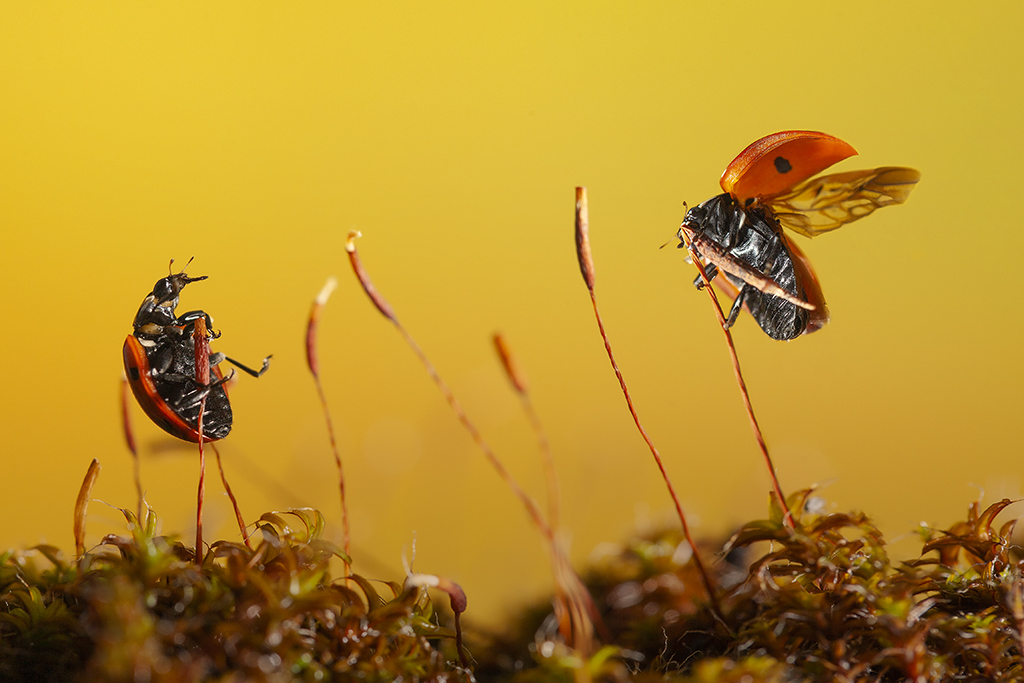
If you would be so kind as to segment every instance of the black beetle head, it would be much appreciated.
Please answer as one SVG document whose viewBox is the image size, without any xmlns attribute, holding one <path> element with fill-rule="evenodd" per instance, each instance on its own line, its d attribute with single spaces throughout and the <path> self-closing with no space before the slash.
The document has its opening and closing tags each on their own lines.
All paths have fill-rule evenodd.
<svg viewBox="0 0 1024 683">
<path fill-rule="evenodd" d="M 186 285 L 190 283 L 207 279 L 208 276 L 202 276 L 193 278 L 188 276 L 182 271 L 161 279 L 155 284 L 152 293 L 158 304 L 177 298 L 180 292 Z"/>
</svg>

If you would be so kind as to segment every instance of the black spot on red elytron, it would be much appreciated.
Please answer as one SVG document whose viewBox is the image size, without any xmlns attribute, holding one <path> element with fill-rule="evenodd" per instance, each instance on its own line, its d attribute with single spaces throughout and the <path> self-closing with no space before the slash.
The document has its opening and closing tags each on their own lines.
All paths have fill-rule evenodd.
<svg viewBox="0 0 1024 683">
<path fill-rule="evenodd" d="M 755 199 L 753 198 L 749 198 L 745 200 L 745 206 L 748 207 L 752 205 L 754 203 Z"/>
<path fill-rule="evenodd" d="M 774 164 L 776 169 L 779 173 L 783 174 L 787 173 L 793 169 L 789 161 L 783 157 L 779 156 L 774 159 Z"/>
<path fill-rule="evenodd" d="M 133 367 L 129 369 L 130 379 L 133 381 L 139 381 L 140 375 L 137 367 Z"/>
</svg>

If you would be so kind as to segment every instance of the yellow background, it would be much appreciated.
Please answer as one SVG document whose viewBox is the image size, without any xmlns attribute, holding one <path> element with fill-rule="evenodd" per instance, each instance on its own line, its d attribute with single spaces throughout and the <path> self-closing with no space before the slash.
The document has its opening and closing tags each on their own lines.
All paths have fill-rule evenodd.
<svg viewBox="0 0 1024 683">
<path fill-rule="evenodd" d="M 712 196 L 724 166 L 753 139 L 782 129 L 809 128 L 836 134 L 862 153 L 836 169 L 908 164 L 924 176 L 908 203 L 811 242 L 797 238 L 815 263 L 834 317 L 822 332 L 788 343 L 772 342 L 745 316 L 734 331 L 752 396 L 786 490 L 831 480 L 821 493 L 838 509 L 865 508 L 895 538 L 924 521 L 940 526 L 954 522 L 984 486 L 989 499 L 1021 493 L 1021 290 L 1024 76 L 1021 3 L 815 3 L 678 2 L 608 3 L 5 3 L 0 13 L 0 425 L 3 435 L 0 547 L 48 542 L 71 549 L 72 503 L 91 457 L 104 464 L 94 498 L 134 509 L 131 461 L 122 440 L 118 402 L 122 344 L 138 305 L 173 258 L 210 279 L 187 288 L 179 310 L 206 309 L 224 335 L 213 347 L 252 364 L 273 352 L 273 369 L 258 382 L 243 376 L 232 393 L 236 428 L 221 450 L 246 516 L 302 504 L 319 507 L 339 529 L 335 472 L 304 350 L 304 325 L 311 301 L 330 274 L 341 280 L 319 331 L 322 370 L 347 469 L 357 571 L 394 579 L 415 538 L 417 569 L 449 576 L 467 589 L 472 617 L 488 620 L 549 582 L 543 547 L 519 506 L 480 456 L 399 336 L 367 302 L 348 269 L 342 246 L 349 229 L 364 231 L 359 246 L 369 273 L 508 466 L 533 494 L 543 497 L 541 469 L 528 426 L 491 351 L 490 333 L 502 329 L 526 370 L 562 475 L 564 516 L 576 559 L 646 523 L 673 521 L 663 485 L 627 413 L 596 330 L 572 246 L 573 187 L 588 185 L 600 301 L 614 347 L 641 414 L 702 534 L 764 514 L 768 483 L 736 389 L 721 333 L 680 252 L 657 247 L 672 238 L 684 208 Z M 145 488 L 167 531 L 192 533 L 197 468 L 195 452 L 163 435 L 133 406 Z M 207 537 L 237 538 L 219 483 L 210 478 Z M 115 510 L 97 502 L 90 507 L 89 543 L 124 527 Z"/>
</svg>

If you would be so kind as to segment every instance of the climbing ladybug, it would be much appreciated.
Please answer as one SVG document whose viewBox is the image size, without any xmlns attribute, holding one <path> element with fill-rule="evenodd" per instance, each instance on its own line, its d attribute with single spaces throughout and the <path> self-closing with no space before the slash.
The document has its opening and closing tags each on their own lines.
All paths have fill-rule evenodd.
<svg viewBox="0 0 1024 683">
<path fill-rule="evenodd" d="M 210 383 L 197 382 L 194 337 L 197 320 L 202 319 L 211 339 L 219 338 L 219 333 L 212 333 L 212 318 L 202 310 L 190 311 L 178 317 L 175 312 L 181 290 L 187 285 L 208 278 L 187 276 L 183 270 L 158 280 L 152 291 L 143 301 L 134 319 L 134 331 L 126 338 L 123 348 L 125 372 L 135 397 L 147 415 L 166 432 L 178 438 L 192 442 L 199 442 L 198 422 L 200 407 L 205 406 L 203 414 L 203 441 L 222 440 L 231 430 L 233 416 L 224 384 L 234 375 L 234 370 L 225 378 L 218 364 L 224 359 L 254 377 L 259 377 L 268 369 L 270 357 L 264 358 L 261 370 L 255 371 L 221 353 L 210 354 Z"/>
<path fill-rule="evenodd" d="M 680 247 L 686 247 L 707 266 L 708 277 L 712 279 L 722 270 L 727 281 L 722 288 L 735 297 L 725 327 L 733 325 L 744 306 L 767 335 L 776 340 L 789 340 L 821 328 L 829 321 L 829 313 L 817 278 L 807 258 L 782 230 L 782 226 L 811 238 L 869 215 L 877 208 L 905 202 L 921 175 L 917 170 L 903 167 L 886 167 L 813 177 L 822 170 L 857 153 L 849 144 L 824 133 L 808 131 L 786 131 L 767 136 L 751 144 L 730 163 L 719 181 L 724 192 L 688 210 L 679 231 Z M 700 289 L 705 283 L 699 276 L 694 284 Z"/>
</svg>

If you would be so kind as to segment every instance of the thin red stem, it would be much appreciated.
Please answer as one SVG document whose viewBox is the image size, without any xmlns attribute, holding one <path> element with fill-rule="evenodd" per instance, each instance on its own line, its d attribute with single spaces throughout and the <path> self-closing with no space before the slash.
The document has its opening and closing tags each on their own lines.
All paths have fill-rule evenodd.
<svg viewBox="0 0 1024 683">
<path fill-rule="evenodd" d="M 196 564 L 201 566 L 203 558 L 202 516 L 205 494 L 205 459 L 203 426 L 206 400 L 207 396 L 204 394 L 200 402 L 197 423 L 198 445 L 200 465 L 200 472 L 197 496 L 197 513 L 195 559 Z M 209 347 L 206 326 L 204 318 L 200 317 L 195 323 L 193 334 L 195 379 L 198 386 L 207 387 L 210 383 Z"/>
<path fill-rule="evenodd" d="M 314 378 L 317 391 L 322 407 L 331 447 L 338 472 L 338 479 L 342 518 L 344 551 L 346 555 L 350 555 L 350 524 L 347 509 L 347 503 L 344 470 L 337 444 L 333 424 L 327 402 L 319 376 L 315 373 Z M 345 561 L 346 573 L 348 573 L 349 564 Z"/>
<path fill-rule="evenodd" d="M 220 476 L 226 492 L 232 504 L 238 526 L 244 542 L 249 549 L 253 548 L 248 530 L 236 499 L 226 477 L 219 451 L 215 444 L 211 444 L 214 451 Z"/>
<path fill-rule="evenodd" d="M 699 256 L 687 242 L 691 258 L 705 284 L 704 288 L 708 293 L 712 301 L 714 310 L 725 337 L 732 361 L 735 376 L 753 433 L 761 451 L 766 465 L 775 494 L 783 511 L 783 518 L 785 525 L 791 529 L 795 528 L 794 522 L 785 497 L 777 477 L 776 472 L 760 427 L 756 418 L 745 382 L 743 378 L 737 353 L 731 333 L 726 323 L 726 317 L 712 285 Z"/>
<path fill-rule="evenodd" d="M 203 561 L 203 547 L 202 516 L 205 494 L 205 461 L 204 442 L 202 429 L 203 425 L 203 413 L 205 409 L 205 397 L 200 404 L 200 412 L 198 421 L 200 473 L 199 477 L 197 499 L 197 517 L 196 528 L 195 561 L 197 565 L 201 566 Z"/>
<path fill-rule="evenodd" d="M 554 539 L 553 530 L 544 519 L 535 501 L 525 492 L 499 459 L 466 414 L 458 400 L 417 343 L 397 319 L 393 319 L 393 324 L 413 351 L 450 406 L 457 418 L 490 463 L 510 488 L 515 496 L 521 500 L 531 519 L 548 539 Z"/>
<path fill-rule="evenodd" d="M 127 378 L 122 379 L 121 396 L 122 422 L 127 446 L 131 453 L 133 461 L 133 473 L 135 486 L 137 494 L 137 518 L 140 525 L 142 524 L 143 495 L 140 470 L 140 461 L 131 423 L 128 397 L 130 389 Z"/>
<path fill-rule="evenodd" d="M 721 611 L 715 588 L 689 527 L 687 518 L 659 452 L 643 426 L 635 409 L 630 393 L 615 359 L 598 307 L 594 290 L 589 290 L 595 316 L 606 351 L 631 415 L 637 428 L 649 449 L 663 478 L 680 520 L 684 536 L 693 551 L 693 558 L 715 611 L 720 617 Z"/>
<path fill-rule="evenodd" d="M 319 317 L 337 283 L 336 278 L 330 277 L 315 300 L 311 309 L 307 325 L 306 349 L 307 353 L 307 364 L 313 377 L 327 428 L 331 448 L 338 472 L 339 490 L 342 518 L 344 552 L 346 556 L 350 556 L 350 526 L 346 498 L 344 469 L 337 442 L 331 414 L 319 374 L 319 366 L 317 348 L 317 333 Z M 344 561 L 346 575 L 350 572 L 350 564 Z"/>
<path fill-rule="evenodd" d="M 493 339 L 496 350 L 506 373 L 520 399 L 525 414 L 533 432 L 541 454 L 547 488 L 548 522 L 556 534 L 559 527 L 560 511 L 560 497 L 557 473 L 549 440 L 539 416 L 535 410 L 529 390 L 529 383 L 501 334 L 494 334 Z"/>
<path fill-rule="evenodd" d="M 600 617 L 592 598 L 574 570 L 555 534 L 552 525 L 545 521 L 534 499 L 527 494 L 504 466 L 463 410 L 459 402 L 420 347 L 396 318 L 392 316 L 391 320 L 420 361 L 470 436 L 516 497 L 520 499 L 532 521 L 545 538 L 550 549 L 556 580 L 560 588 L 570 598 L 570 603 L 579 606 L 571 610 L 575 627 L 572 633 L 574 648 L 581 652 L 590 652 L 593 644 L 593 625 Z M 694 546 L 694 557 L 698 556 Z"/>
<path fill-rule="evenodd" d="M 554 607 L 559 629 L 566 641 L 571 641 L 577 651 L 588 651 L 592 647 L 595 623 L 606 634 L 604 626 L 588 591 L 572 568 L 560 540 L 557 536 L 560 522 L 560 498 L 558 480 L 549 440 L 531 399 L 528 382 L 501 334 L 495 334 L 493 340 L 504 369 L 518 395 L 541 451 L 544 466 L 548 497 L 548 521 L 553 534 L 551 541 L 551 560 L 555 583 L 555 594 Z"/>
<path fill-rule="evenodd" d="M 575 239 L 579 266 L 590 295 L 595 316 L 606 351 L 635 424 L 642 437 L 648 446 L 663 478 L 680 520 L 684 536 L 691 547 L 695 564 L 699 571 L 715 615 L 721 619 L 721 611 L 714 586 L 702 559 L 696 543 L 690 531 L 687 519 L 673 485 L 661 458 L 660 454 L 640 422 L 627 386 L 615 359 L 599 310 L 595 293 L 595 285 L 596 277 L 589 237 L 589 213 L 586 187 L 576 187 L 575 226 Z"/>
<path fill-rule="evenodd" d="M 476 445 L 512 492 L 522 503 L 529 517 L 546 541 L 551 553 L 557 582 L 559 575 L 559 567 L 564 567 L 566 572 L 572 574 L 573 582 L 564 582 L 567 587 L 566 592 L 583 604 L 572 613 L 588 615 L 590 619 L 579 621 L 573 632 L 574 647 L 579 651 L 590 654 L 593 643 L 592 634 L 593 622 L 600 619 L 596 607 L 558 542 L 552 527 L 544 518 L 537 504 L 520 486 L 496 455 L 466 414 L 454 394 L 438 373 L 430 360 L 397 318 L 391 306 L 380 294 L 373 285 L 363 266 L 353 242 L 360 233 L 354 232 L 349 235 L 346 247 L 353 271 L 365 292 L 379 312 L 393 324 L 420 362 Z"/>
<path fill-rule="evenodd" d="M 549 524 L 556 533 L 560 524 L 560 502 L 559 485 L 549 441 L 543 426 L 533 404 L 528 392 L 523 392 L 520 396 L 524 411 L 534 433 L 539 448 L 542 454 L 547 490 Z"/>
</svg>

